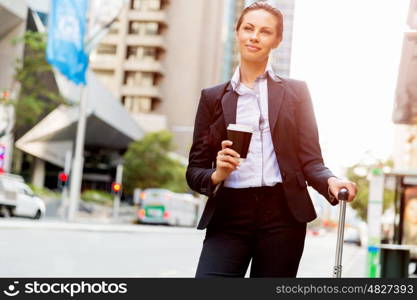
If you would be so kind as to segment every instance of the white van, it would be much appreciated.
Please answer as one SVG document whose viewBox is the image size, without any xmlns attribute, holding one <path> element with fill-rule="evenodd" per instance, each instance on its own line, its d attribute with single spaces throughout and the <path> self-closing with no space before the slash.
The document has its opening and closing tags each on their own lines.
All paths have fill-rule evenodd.
<svg viewBox="0 0 417 300">
<path fill-rule="evenodd" d="M 44 201 L 34 194 L 28 185 L 26 185 L 22 177 L 14 174 L 0 174 L 0 214 L 4 217 L 16 216 L 27 217 L 38 219 L 42 218 L 45 214 L 45 210 L 46 210 Z"/>
</svg>

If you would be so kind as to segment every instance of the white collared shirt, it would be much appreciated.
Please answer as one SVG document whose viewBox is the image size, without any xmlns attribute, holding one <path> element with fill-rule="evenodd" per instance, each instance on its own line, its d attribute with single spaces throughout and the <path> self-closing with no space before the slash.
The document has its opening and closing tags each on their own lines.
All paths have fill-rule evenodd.
<svg viewBox="0 0 417 300">
<path fill-rule="evenodd" d="M 272 186 L 282 181 L 280 172 L 272 140 L 268 112 L 268 98 L 267 75 L 275 82 L 281 81 L 275 74 L 270 65 L 268 64 L 264 75 L 260 76 L 255 80 L 253 90 L 240 82 L 240 68 L 237 67 L 231 81 L 232 89 L 239 95 L 237 104 L 236 119 L 236 124 L 250 125 L 254 130 L 250 144 L 247 158 L 241 162 L 239 169 L 233 171 L 225 181 L 223 186 L 233 188 L 241 188 L 265 186 Z"/>
</svg>

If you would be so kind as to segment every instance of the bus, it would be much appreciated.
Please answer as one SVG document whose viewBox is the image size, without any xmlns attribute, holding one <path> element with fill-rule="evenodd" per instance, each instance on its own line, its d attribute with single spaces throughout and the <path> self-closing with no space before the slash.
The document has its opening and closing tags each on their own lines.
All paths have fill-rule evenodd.
<svg viewBox="0 0 417 300">
<path fill-rule="evenodd" d="M 148 224 L 160 224 L 176 226 L 188 226 L 192 227 L 196 226 L 199 215 L 201 201 L 190 194 L 182 193 L 175 193 L 165 189 L 154 188 L 144 189 L 141 195 L 139 209 L 137 215 L 139 223 Z"/>
</svg>

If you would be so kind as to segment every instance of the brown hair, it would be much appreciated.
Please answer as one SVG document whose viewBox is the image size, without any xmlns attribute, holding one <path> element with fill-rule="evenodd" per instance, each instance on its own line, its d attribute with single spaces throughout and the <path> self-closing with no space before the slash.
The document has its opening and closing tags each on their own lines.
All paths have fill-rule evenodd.
<svg viewBox="0 0 417 300">
<path fill-rule="evenodd" d="M 265 2 L 259 1 L 255 2 L 243 9 L 239 18 L 237 22 L 235 30 L 238 31 L 240 27 L 243 20 L 243 18 L 249 11 L 258 10 L 264 10 L 270 13 L 276 17 L 277 19 L 277 33 L 278 37 L 282 39 L 283 35 L 283 16 L 280 10 L 276 8 Z"/>
</svg>

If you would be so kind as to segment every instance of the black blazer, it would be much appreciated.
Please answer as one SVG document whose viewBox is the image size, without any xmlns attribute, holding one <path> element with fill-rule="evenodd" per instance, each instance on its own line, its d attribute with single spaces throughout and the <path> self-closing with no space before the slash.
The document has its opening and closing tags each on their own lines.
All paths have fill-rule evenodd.
<svg viewBox="0 0 417 300">
<path fill-rule="evenodd" d="M 317 217 L 308 191 L 306 182 L 326 198 L 333 205 L 337 205 L 337 200 L 329 197 L 327 180 L 334 175 L 324 164 L 319 143 L 319 137 L 311 99 L 305 82 L 281 78 L 281 82 L 275 82 L 268 77 L 268 100 L 269 122 L 273 142 L 283 182 L 283 187 L 289 207 L 295 218 L 300 222 L 309 222 Z M 216 186 L 211 183 L 211 174 L 215 171 L 217 153 L 221 148 L 221 141 L 227 139 L 227 124 L 236 122 L 236 113 L 238 96 L 228 82 L 202 90 L 195 120 L 193 142 L 189 156 L 189 163 L 186 174 L 186 178 L 190 188 L 209 197 L 197 228 L 202 229 L 206 228 L 210 221 L 216 208 L 217 192 L 222 188 L 223 183 Z"/>
</svg>

